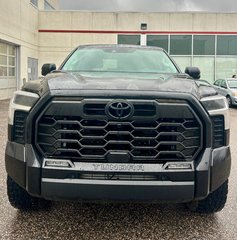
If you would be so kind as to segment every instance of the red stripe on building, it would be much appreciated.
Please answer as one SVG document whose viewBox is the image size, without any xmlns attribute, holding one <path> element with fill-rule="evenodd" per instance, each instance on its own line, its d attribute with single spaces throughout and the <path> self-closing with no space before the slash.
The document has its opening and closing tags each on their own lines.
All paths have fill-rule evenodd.
<svg viewBox="0 0 237 240">
<path fill-rule="evenodd" d="M 188 34 L 192 35 L 192 34 L 211 35 L 237 35 L 237 32 L 227 32 L 217 31 L 219 32 L 213 31 L 132 31 L 106 30 L 67 30 L 57 29 L 59 30 L 51 29 L 41 29 L 37 31 L 41 33 L 86 33 L 105 34 Z"/>
</svg>

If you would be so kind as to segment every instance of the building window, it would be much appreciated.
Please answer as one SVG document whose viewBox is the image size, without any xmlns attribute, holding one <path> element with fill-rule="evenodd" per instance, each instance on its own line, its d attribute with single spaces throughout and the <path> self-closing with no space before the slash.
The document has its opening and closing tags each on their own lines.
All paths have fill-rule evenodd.
<svg viewBox="0 0 237 240">
<path fill-rule="evenodd" d="M 140 35 L 118 35 L 118 44 L 122 44 L 135 45 L 140 45 Z"/>
<path fill-rule="evenodd" d="M 173 59 L 177 64 L 182 72 L 184 72 L 186 67 L 191 66 L 192 64 L 192 60 L 191 56 L 172 56 Z"/>
<path fill-rule="evenodd" d="M 196 66 L 200 68 L 201 72 L 201 78 L 213 83 L 215 79 L 224 78 L 228 78 L 237 73 L 237 35 L 171 35 L 158 35 L 147 35 L 147 46 L 157 46 L 162 48 L 166 50 L 172 57 L 178 65 L 183 73 L 187 65 L 188 66 Z M 135 44 L 140 45 L 141 42 L 140 39 L 142 35 L 118 35 L 118 43 L 125 44 Z"/>
<path fill-rule="evenodd" d="M 237 55 L 237 36 L 221 35 L 219 36 L 217 36 L 217 55 Z"/>
<path fill-rule="evenodd" d="M 54 10 L 54 7 L 46 0 L 44 2 L 44 10 Z"/>
<path fill-rule="evenodd" d="M 4 43 L 0 43 L 0 78 L 11 77 L 15 77 L 16 75 L 16 47 L 9 45 L 8 45 Z"/>
<path fill-rule="evenodd" d="M 38 0 L 30 0 L 31 3 L 37 7 L 38 7 Z"/>
<path fill-rule="evenodd" d="M 168 51 L 168 35 L 148 35 L 147 38 L 147 46 L 155 46 L 163 48 L 167 53 Z"/>
<path fill-rule="evenodd" d="M 196 55 L 215 55 L 215 36 L 211 35 L 194 35 L 193 38 L 193 54 Z"/>
<path fill-rule="evenodd" d="M 173 55 L 191 55 L 192 53 L 192 35 L 171 35 L 170 38 L 170 54 Z"/>
<path fill-rule="evenodd" d="M 231 75 L 237 74 L 237 56 L 217 56 L 216 59 L 216 79 L 225 78 L 230 78 L 233 76 Z"/>
<path fill-rule="evenodd" d="M 210 81 L 208 82 L 212 82 L 214 81 L 215 69 L 215 57 L 213 56 L 194 56 L 193 59 L 193 66 L 197 66 L 200 69 L 201 73 L 201 79 L 204 79 Z"/>
<path fill-rule="evenodd" d="M 0 42 L 0 99 L 6 99 L 11 98 L 14 91 L 16 90 L 17 86 L 17 52 L 16 54 L 17 47 L 8 44 L 3 42 Z"/>
</svg>

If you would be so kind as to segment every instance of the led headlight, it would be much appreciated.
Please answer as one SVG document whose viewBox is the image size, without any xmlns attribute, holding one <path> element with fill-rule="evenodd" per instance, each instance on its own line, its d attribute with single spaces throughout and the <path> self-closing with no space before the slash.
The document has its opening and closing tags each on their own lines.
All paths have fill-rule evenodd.
<svg viewBox="0 0 237 240">
<path fill-rule="evenodd" d="M 211 116 L 223 115 L 225 120 L 225 129 L 229 129 L 230 128 L 229 119 L 229 113 L 228 104 L 226 98 L 223 96 L 218 95 L 216 96 L 206 97 L 200 100 L 203 106 L 208 112 L 210 115 Z"/>
<path fill-rule="evenodd" d="M 30 110 L 38 100 L 39 98 L 39 96 L 37 94 L 29 92 L 23 91 L 16 91 L 13 96 L 11 100 L 9 108 L 9 112 L 8 123 L 11 125 L 15 124 L 14 123 L 14 117 L 15 111 L 20 111 L 29 112 Z"/>
</svg>

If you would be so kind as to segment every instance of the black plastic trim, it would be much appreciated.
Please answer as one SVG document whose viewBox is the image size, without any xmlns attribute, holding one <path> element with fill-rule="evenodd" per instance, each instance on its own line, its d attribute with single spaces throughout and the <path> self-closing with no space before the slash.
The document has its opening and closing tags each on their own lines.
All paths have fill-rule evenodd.
<svg viewBox="0 0 237 240">
<path fill-rule="evenodd" d="M 5 154 L 5 167 L 8 175 L 16 182 L 22 187 L 25 188 L 26 182 L 26 169 L 25 154 L 25 150 L 24 145 L 23 145 L 13 142 L 8 141 L 7 144 Z"/>
<path fill-rule="evenodd" d="M 8 141 L 13 141 L 14 127 L 13 125 L 8 124 Z"/>
<path fill-rule="evenodd" d="M 213 157 L 211 169 L 211 186 L 210 190 L 213 191 L 215 190 L 227 180 L 230 174 L 231 164 L 231 157 L 230 148 L 228 147 L 221 147 L 223 148 L 215 149 L 213 152 Z"/>
<path fill-rule="evenodd" d="M 171 182 L 162 182 L 162 184 L 158 182 L 150 181 L 146 182 L 142 181 L 137 182 L 137 184 L 131 183 L 130 184 L 126 181 L 81 180 L 66 180 L 52 179 L 42 178 L 42 193 L 44 198 L 52 200 L 60 200 L 69 199 L 73 200 L 106 201 L 134 201 L 141 202 L 145 201 L 154 202 L 178 202 L 178 203 L 191 201 L 193 199 L 194 189 L 194 182 L 179 182 L 175 183 Z"/>
</svg>

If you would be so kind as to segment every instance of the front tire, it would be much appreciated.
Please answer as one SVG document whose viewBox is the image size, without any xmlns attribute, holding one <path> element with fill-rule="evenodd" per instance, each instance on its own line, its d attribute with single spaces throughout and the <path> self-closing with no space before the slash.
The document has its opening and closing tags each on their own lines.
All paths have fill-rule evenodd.
<svg viewBox="0 0 237 240">
<path fill-rule="evenodd" d="M 211 214 L 222 210 L 224 207 L 227 199 L 228 189 L 228 179 L 227 181 L 223 183 L 220 187 L 213 192 L 208 195 L 205 199 L 189 203 L 188 202 L 188 207 L 191 211 L 199 213 Z"/>
<path fill-rule="evenodd" d="M 42 208 L 44 209 L 49 207 L 49 201 L 48 201 L 34 197 L 33 197 L 24 189 L 19 186 L 11 177 L 7 176 L 7 191 L 8 199 L 11 205 L 15 208 L 23 211 L 36 210 Z"/>
</svg>

